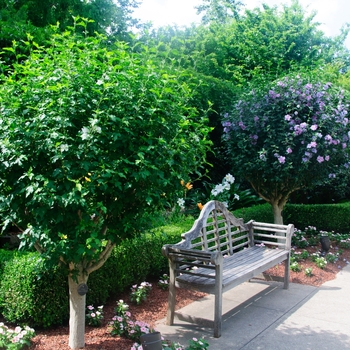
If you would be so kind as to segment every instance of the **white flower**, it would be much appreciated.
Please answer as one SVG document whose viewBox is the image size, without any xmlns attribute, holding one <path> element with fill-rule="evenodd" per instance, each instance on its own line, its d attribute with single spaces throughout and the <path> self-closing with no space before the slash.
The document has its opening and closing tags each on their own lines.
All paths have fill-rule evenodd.
<svg viewBox="0 0 350 350">
<path fill-rule="evenodd" d="M 178 198 L 177 203 L 181 208 L 182 208 L 186 207 L 184 206 L 185 204 L 185 200 L 182 198 Z"/>
<path fill-rule="evenodd" d="M 98 85 L 102 85 L 103 83 L 103 81 L 99 79 L 96 83 Z"/>
<path fill-rule="evenodd" d="M 235 194 L 234 197 L 234 199 L 239 200 L 240 200 L 240 198 L 238 194 Z"/>
<path fill-rule="evenodd" d="M 60 147 L 61 152 L 65 152 L 68 151 L 69 147 L 67 144 L 61 144 Z"/>
<path fill-rule="evenodd" d="M 81 131 L 82 133 L 81 138 L 82 136 L 82 140 L 89 139 L 90 135 L 89 134 L 89 129 L 87 127 L 83 127 Z"/>
<path fill-rule="evenodd" d="M 228 173 L 225 177 L 225 179 L 228 183 L 233 184 L 235 182 L 235 178 L 230 174 Z"/>
<path fill-rule="evenodd" d="M 225 181 L 224 185 L 223 185 L 225 190 L 229 191 L 230 189 L 230 183 L 226 182 Z"/>
</svg>

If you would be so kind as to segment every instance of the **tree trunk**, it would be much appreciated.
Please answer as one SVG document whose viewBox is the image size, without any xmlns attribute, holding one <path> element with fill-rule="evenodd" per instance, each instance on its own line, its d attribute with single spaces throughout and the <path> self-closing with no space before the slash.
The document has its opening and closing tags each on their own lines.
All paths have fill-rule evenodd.
<svg viewBox="0 0 350 350">
<path fill-rule="evenodd" d="M 86 299 L 86 295 L 80 295 L 78 292 L 78 285 L 84 283 L 86 284 L 88 279 L 88 275 L 83 273 L 79 270 L 79 276 L 77 276 L 78 282 L 74 281 L 71 275 L 68 276 L 69 289 L 70 305 L 69 333 L 69 345 L 71 349 L 79 349 L 85 347 L 85 321 Z"/>
<path fill-rule="evenodd" d="M 280 206 L 277 202 L 272 202 L 271 204 L 273 209 L 274 219 L 274 223 L 276 224 L 283 225 L 283 221 L 282 212 L 284 205 Z"/>
</svg>

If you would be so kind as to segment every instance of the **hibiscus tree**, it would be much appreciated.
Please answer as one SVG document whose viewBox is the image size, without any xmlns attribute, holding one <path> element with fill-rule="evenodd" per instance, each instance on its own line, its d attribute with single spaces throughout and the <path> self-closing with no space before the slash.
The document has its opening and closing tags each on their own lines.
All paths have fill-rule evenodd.
<svg viewBox="0 0 350 350">
<path fill-rule="evenodd" d="M 282 212 L 284 206 L 292 192 L 304 187 L 309 187 L 325 181 L 329 178 L 335 177 L 338 169 L 349 166 L 348 160 L 349 133 L 348 105 L 344 96 L 344 92 L 328 83 L 313 80 L 306 76 L 296 75 L 283 78 L 258 91 L 253 90 L 248 93 L 236 103 L 230 112 L 225 115 L 223 121 L 224 133 L 223 138 L 227 148 L 227 155 L 233 166 L 232 172 L 243 177 L 248 180 L 259 196 L 272 205 L 275 223 L 283 223 Z"/>
</svg>

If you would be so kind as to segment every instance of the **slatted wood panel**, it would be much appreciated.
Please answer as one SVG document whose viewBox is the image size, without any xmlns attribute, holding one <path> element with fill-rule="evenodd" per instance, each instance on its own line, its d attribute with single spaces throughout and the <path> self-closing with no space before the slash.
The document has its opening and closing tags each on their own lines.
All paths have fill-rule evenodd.
<svg viewBox="0 0 350 350">
<path fill-rule="evenodd" d="M 269 249 L 264 247 L 256 246 L 236 253 L 223 259 L 223 292 L 250 279 L 287 258 L 288 252 L 284 250 L 276 249 Z M 214 266 L 203 268 L 199 268 L 194 270 L 184 272 L 179 270 L 182 274 L 176 278 L 176 286 L 181 288 L 194 289 L 213 294 L 215 293 L 215 271 Z"/>
</svg>

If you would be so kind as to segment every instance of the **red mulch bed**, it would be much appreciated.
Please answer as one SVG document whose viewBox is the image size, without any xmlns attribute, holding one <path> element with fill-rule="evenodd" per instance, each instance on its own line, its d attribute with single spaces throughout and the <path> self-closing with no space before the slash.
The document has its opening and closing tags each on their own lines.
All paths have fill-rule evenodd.
<svg viewBox="0 0 350 350">
<path fill-rule="evenodd" d="M 86 343 L 84 349 L 95 350 L 127 350 L 132 346 L 133 341 L 118 337 L 111 337 L 108 325 L 114 315 L 114 309 L 117 303 L 117 300 L 122 299 L 129 304 L 131 313 L 134 319 L 148 323 L 153 328 L 156 321 L 165 317 L 166 313 L 168 292 L 160 289 L 154 281 L 152 290 L 148 297 L 147 301 L 138 306 L 134 305 L 130 302 L 128 293 L 125 293 L 115 300 L 112 300 L 104 306 L 104 320 L 103 324 L 100 328 L 96 328 L 87 326 L 85 339 Z M 350 249 L 344 249 L 342 254 L 337 262 L 328 264 L 323 270 L 319 268 L 309 259 L 298 262 L 302 268 L 302 272 L 295 272 L 291 271 L 291 282 L 316 286 L 320 286 L 326 281 L 334 279 L 339 271 L 346 265 L 346 261 L 350 261 Z M 61 326 L 47 330 L 37 330 L 29 350 L 69 350 L 68 343 L 68 326 Z M 183 290 L 177 290 L 177 306 L 180 308 L 204 296 L 206 294 Z M 273 279 L 280 278 L 284 273 L 284 268 L 282 264 L 267 270 L 265 274 Z M 312 277 L 306 276 L 304 270 L 308 267 L 312 267 Z M 320 249 L 316 247 L 308 247 L 307 250 L 312 254 Z M 330 252 L 337 252 L 333 247 Z M 301 248 L 296 251 L 302 251 Z"/>
</svg>

